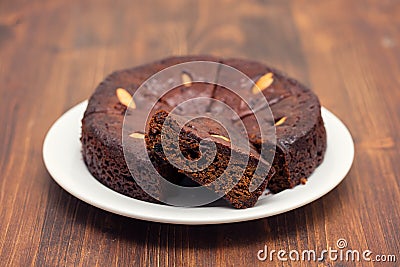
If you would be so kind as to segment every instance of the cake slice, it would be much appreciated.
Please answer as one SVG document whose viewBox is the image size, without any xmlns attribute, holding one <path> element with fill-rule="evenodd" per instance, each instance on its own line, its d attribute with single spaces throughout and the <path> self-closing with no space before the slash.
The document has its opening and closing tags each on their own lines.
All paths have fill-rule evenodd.
<svg viewBox="0 0 400 267">
<path fill-rule="evenodd" d="M 189 168 L 183 168 L 171 167 L 179 174 L 183 174 L 198 184 L 204 186 L 218 194 L 223 194 L 223 198 L 227 201 L 234 207 L 239 209 L 253 207 L 260 196 L 264 191 L 274 171 L 269 171 L 270 167 L 269 163 L 263 160 L 254 148 L 250 144 L 250 152 L 246 153 L 242 146 L 233 146 L 224 128 L 217 123 L 209 119 L 204 118 L 200 118 L 193 120 L 181 127 L 179 123 L 182 117 L 171 114 L 167 124 L 165 123 L 169 113 L 163 110 L 155 113 L 149 121 L 148 130 L 145 138 L 147 149 L 151 158 L 155 158 L 158 162 L 169 163 L 171 158 L 174 162 L 183 162 L 180 158 L 182 155 L 189 161 L 196 162 L 199 169 L 193 170 Z M 201 148 L 201 140 L 207 140 L 213 142 L 216 148 L 216 153 L 210 164 L 202 166 L 208 160 L 207 156 L 202 157 Z M 171 136 L 179 134 L 179 149 L 177 150 L 175 144 L 162 144 L 162 131 L 167 139 Z M 212 183 L 224 174 L 225 181 L 220 179 L 215 183 Z M 233 167 L 228 167 L 231 158 Z M 231 189 L 229 185 L 232 182 L 235 184 Z M 264 171 L 255 171 L 259 168 Z M 207 151 L 207 145 L 205 147 Z"/>
</svg>

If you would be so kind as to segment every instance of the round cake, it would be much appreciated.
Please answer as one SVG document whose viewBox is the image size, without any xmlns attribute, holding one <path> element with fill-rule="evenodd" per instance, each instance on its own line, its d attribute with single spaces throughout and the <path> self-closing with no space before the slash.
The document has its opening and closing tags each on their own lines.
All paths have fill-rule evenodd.
<svg viewBox="0 0 400 267">
<path fill-rule="evenodd" d="M 262 192 L 267 187 L 273 194 L 305 182 L 310 175 L 323 160 L 326 147 L 326 134 L 321 114 L 321 107 L 317 96 L 309 89 L 297 81 L 270 67 L 258 62 L 241 59 L 223 59 L 210 56 L 188 56 L 186 57 L 173 57 L 133 68 L 114 72 L 101 82 L 89 100 L 82 122 L 82 154 L 89 171 L 95 178 L 108 187 L 120 193 L 143 201 L 158 202 L 155 198 L 151 197 L 136 183 L 131 174 L 125 160 L 122 144 L 122 128 L 127 105 L 123 100 L 123 95 L 132 95 L 149 77 L 162 70 L 180 63 L 195 61 L 209 61 L 228 65 L 240 71 L 252 79 L 257 86 L 251 86 L 247 89 L 254 92 L 255 96 L 262 95 L 267 99 L 274 118 L 276 129 L 276 152 L 270 173 L 265 174 L 266 181 L 249 200 L 239 199 L 230 203 L 236 208 L 245 208 L 253 206 Z M 230 106 L 239 116 L 245 125 L 250 143 L 255 150 L 260 149 L 261 143 L 260 131 L 254 116 L 242 102 L 241 98 L 236 94 L 218 85 L 202 83 L 186 83 L 163 96 L 154 107 L 153 112 L 162 111 L 168 112 L 185 100 L 201 96 L 212 98 L 223 102 Z M 167 162 L 155 156 L 152 160 L 158 172 L 164 177 L 170 181 L 177 184 L 187 176 L 172 166 Z M 192 74 L 182 71 L 183 78 Z M 217 71 L 215 75 L 216 81 L 221 74 Z"/>
</svg>

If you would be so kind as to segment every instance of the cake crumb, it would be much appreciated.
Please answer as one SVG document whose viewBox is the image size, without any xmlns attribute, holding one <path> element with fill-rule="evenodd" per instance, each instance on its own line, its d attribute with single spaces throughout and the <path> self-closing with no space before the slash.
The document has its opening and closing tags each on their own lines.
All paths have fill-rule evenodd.
<svg viewBox="0 0 400 267">
<path fill-rule="evenodd" d="M 307 183 L 307 178 L 303 177 L 304 178 L 300 178 L 300 182 L 303 186 L 304 185 Z"/>
</svg>

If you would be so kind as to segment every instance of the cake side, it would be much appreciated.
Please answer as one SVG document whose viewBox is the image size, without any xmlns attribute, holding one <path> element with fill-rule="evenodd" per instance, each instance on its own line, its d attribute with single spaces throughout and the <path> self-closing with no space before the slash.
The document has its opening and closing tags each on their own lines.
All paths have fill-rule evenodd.
<svg viewBox="0 0 400 267">
<path fill-rule="evenodd" d="M 96 114 L 92 114 L 83 118 L 82 123 L 82 134 L 81 138 L 83 159 L 90 173 L 100 182 L 106 186 L 120 193 L 134 198 L 155 203 L 159 202 L 144 191 L 134 180 L 126 164 L 122 148 L 122 146 L 114 145 L 122 140 L 114 140 L 110 142 L 109 136 L 105 133 L 121 129 L 122 125 L 121 117 L 113 115 Z M 108 123 L 113 121 L 113 125 Z M 156 187 L 154 190 L 158 190 Z"/>
</svg>

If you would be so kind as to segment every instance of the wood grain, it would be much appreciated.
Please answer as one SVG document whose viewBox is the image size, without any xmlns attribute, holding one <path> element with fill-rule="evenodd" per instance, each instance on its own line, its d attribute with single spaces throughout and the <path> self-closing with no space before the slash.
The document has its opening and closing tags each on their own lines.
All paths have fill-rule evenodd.
<svg viewBox="0 0 400 267">
<path fill-rule="evenodd" d="M 376 254 L 395 254 L 400 262 L 400 211 L 398 207 L 400 200 L 400 145 L 400 6 L 396 0 L 319 1 L 315 0 L 251 1 L 186 1 L 182 0 L 164 1 L 92 1 L 23 1 L 0 1 L 0 124 L 2 128 L 0 140 L 0 266 L 264 266 L 269 265 L 314 266 L 374 266 L 373 262 L 335 262 L 326 258 L 319 262 L 260 262 L 255 254 L 267 244 L 269 249 L 316 249 L 320 251 L 336 244 L 338 238 L 345 238 L 352 249 L 369 249 Z M 137 65 L 170 55 L 181 54 L 212 54 L 225 57 L 235 56 L 261 60 L 284 70 L 313 88 L 324 105 L 340 117 L 350 129 L 356 145 L 355 161 L 346 179 L 334 190 L 322 198 L 306 206 L 281 215 L 249 222 L 211 226 L 184 226 L 153 223 L 126 218 L 97 209 L 69 195 L 52 180 L 42 162 L 41 150 L 44 137 L 51 124 L 67 109 L 89 97 L 96 85 L 111 71 Z M 393 262 L 381 265 L 396 266 Z"/>
</svg>

